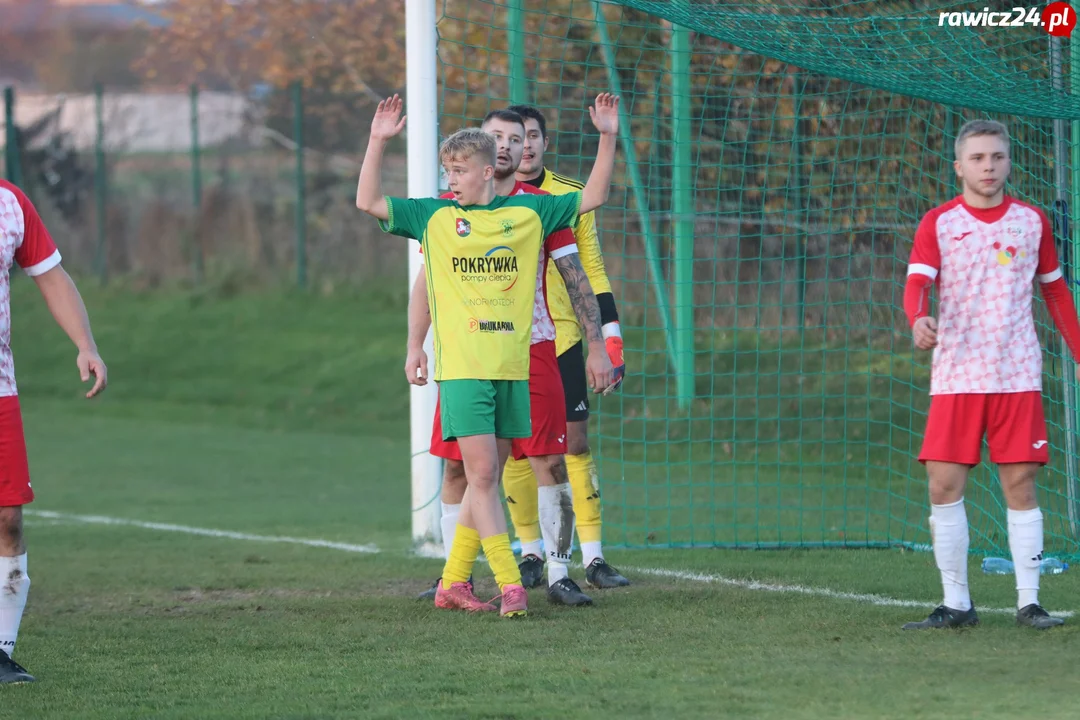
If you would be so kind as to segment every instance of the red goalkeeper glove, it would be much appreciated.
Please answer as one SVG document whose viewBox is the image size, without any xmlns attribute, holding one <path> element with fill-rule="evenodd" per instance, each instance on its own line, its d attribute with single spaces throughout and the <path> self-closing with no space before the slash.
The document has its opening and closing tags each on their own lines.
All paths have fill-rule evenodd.
<svg viewBox="0 0 1080 720">
<path fill-rule="evenodd" d="M 623 352 L 623 341 L 619 322 L 615 321 L 602 325 L 602 335 L 605 341 L 605 346 L 614 370 L 614 383 L 611 390 L 616 390 L 620 387 L 625 374 L 625 364 Z"/>
</svg>

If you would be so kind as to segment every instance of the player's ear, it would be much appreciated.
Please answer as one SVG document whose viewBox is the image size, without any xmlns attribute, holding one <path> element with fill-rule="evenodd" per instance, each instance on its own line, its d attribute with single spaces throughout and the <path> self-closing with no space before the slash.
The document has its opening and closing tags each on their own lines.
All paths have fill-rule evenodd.
<svg viewBox="0 0 1080 720">
<path fill-rule="evenodd" d="M 954 169 L 958 178 L 962 178 L 961 164 L 959 159 L 955 159 L 953 165 L 954 165 Z"/>
<path fill-rule="evenodd" d="M 493 178 L 495 170 L 494 166 L 490 165 L 485 165 L 484 170 L 484 177 L 485 181 L 489 181 Z"/>
<path fill-rule="evenodd" d="M 543 136 L 544 144 L 544 148 L 545 152 L 546 152 L 548 148 L 549 140 L 548 136 L 546 134 Z"/>
</svg>

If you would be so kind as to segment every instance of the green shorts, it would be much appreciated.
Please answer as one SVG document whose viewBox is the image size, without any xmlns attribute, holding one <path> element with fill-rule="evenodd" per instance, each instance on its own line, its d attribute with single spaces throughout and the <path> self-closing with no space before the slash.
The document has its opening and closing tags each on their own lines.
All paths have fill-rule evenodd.
<svg viewBox="0 0 1080 720">
<path fill-rule="evenodd" d="M 525 380 L 488 380 L 462 379 L 444 381 L 439 384 L 442 431 L 443 439 L 449 441 L 462 437 L 493 434 L 500 438 L 528 438 L 532 436 L 529 381 Z"/>
</svg>

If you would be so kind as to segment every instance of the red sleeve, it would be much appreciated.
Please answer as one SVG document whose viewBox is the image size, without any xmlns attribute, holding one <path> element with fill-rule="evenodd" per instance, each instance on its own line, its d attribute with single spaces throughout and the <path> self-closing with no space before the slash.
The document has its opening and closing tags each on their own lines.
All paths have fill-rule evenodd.
<svg viewBox="0 0 1080 720">
<path fill-rule="evenodd" d="M 1044 300 L 1055 325 L 1075 359 L 1080 359 L 1080 326 L 1074 300 L 1070 292 L 1058 260 L 1051 222 L 1042 210 L 1036 209 L 1040 217 L 1042 229 L 1036 273 Z"/>
<path fill-rule="evenodd" d="M 548 235 L 545 239 L 544 247 L 548 255 L 552 259 L 558 259 L 578 252 L 576 242 L 576 238 L 572 230 L 568 229 L 562 229 Z"/>
<path fill-rule="evenodd" d="M 30 276 L 40 275 L 60 264 L 61 260 L 59 251 L 31 201 L 22 191 L 8 184 L 4 186 L 15 195 L 23 214 L 23 233 L 22 240 L 14 254 L 14 261 Z"/>
<path fill-rule="evenodd" d="M 909 262 L 908 275 L 919 273 L 925 275 L 933 280 L 936 278 L 941 266 L 940 250 L 937 235 L 936 223 L 938 212 L 930 212 L 923 217 L 915 233 L 913 247 Z"/>
<path fill-rule="evenodd" d="M 930 314 L 930 291 L 937 278 L 941 263 L 936 228 L 937 213 L 931 212 L 924 216 L 915 233 L 913 247 L 909 262 L 904 297 L 904 309 L 911 327 L 917 320 Z"/>
<path fill-rule="evenodd" d="M 1080 360 L 1080 326 L 1074 301 L 1064 278 L 1059 276 L 1056 280 L 1040 285 L 1043 297 L 1055 325 L 1075 359 Z"/>
<path fill-rule="evenodd" d="M 1037 269 L 1036 274 L 1038 279 L 1041 284 L 1049 283 L 1063 276 L 1057 254 L 1053 233 L 1052 223 L 1043 211 L 1036 208 L 1042 224 L 1042 228 Z"/>
</svg>

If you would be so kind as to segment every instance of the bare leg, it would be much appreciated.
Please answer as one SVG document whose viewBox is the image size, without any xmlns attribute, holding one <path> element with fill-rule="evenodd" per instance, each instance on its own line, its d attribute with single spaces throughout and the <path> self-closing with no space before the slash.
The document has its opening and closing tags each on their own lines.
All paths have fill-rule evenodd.
<svg viewBox="0 0 1080 720">
<path fill-rule="evenodd" d="M 498 485 L 502 465 L 509 454 L 511 441 L 499 439 L 490 434 L 459 438 L 458 442 L 462 454 L 468 489 L 464 496 L 461 518 L 468 518 L 483 539 L 508 532 L 499 494 Z"/>
<path fill-rule="evenodd" d="M 588 438 L 588 420 L 582 421 L 567 422 L 567 455 L 585 455 L 590 453 L 590 448 Z"/>
<path fill-rule="evenodd" d="M 464 464 L 460 461 L 449 459 L 445 459 L 441 495 L 441 501 L 447 505 L 460 505 L 467 486 Z"/>
</svg>

